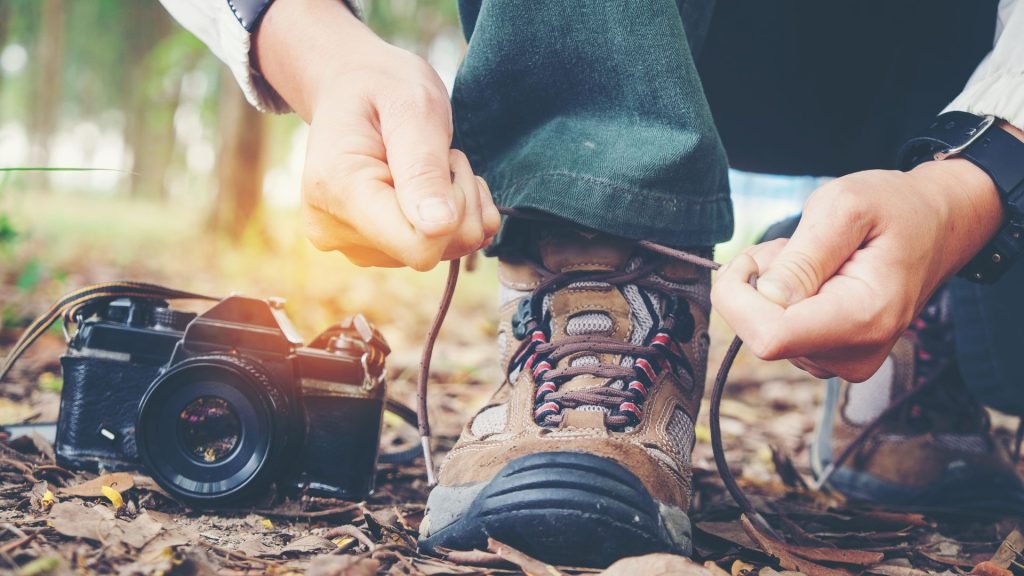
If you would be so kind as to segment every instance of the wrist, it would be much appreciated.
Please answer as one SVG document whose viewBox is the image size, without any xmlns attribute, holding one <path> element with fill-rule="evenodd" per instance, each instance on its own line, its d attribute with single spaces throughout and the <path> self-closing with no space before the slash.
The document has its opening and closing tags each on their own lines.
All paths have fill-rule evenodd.
<svg viewBox="0 0 1024 576">
<path fill-rule="evenodd" d="M 1024 130 L 1005 121 L 998 121 L 997 126 L 1004 130 L 1023 142 L 1024 142 Z"/>
<path fill-rule="evenodd" d="M 948 274 L 954 274 L 985 246 L 988 241 L 998 232 L 1004 220 L 1004 212 L 1002 200 L 993 180 L 979 167 L 964 158 L 950 158 L 945 160 L 926 162 L 913 169 L 910 174 L 920 178 L 923 183 L 922 194 L 931 198 L 939 216 L 945 241 L 939 249 L 943 250 L 949 265 Z"/>
<path fill-rule="evenodd" d="M 278 94 L 306 121 L 310 121 L 318 93 L 344 68 L 349 56 L 365 54 L 366 45 L 382 41 L 353 14 L 342 0 L 276 0 L 267 11 L 254 35 L 253 46 L 254 64 Z"/>
</svg>

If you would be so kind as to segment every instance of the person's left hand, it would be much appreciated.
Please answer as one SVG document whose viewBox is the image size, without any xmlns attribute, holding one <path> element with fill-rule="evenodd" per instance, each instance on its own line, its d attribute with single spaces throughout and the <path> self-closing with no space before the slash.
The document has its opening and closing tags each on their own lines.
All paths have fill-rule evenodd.
<svg viewBox="0 0 1024 576">
<path fill-rule="evenodd" d="M 712 304 L 758 357 L 767 360 L 790 359 L 794 364 L 820 378 L 837 375 L 854 382 L 866 380 L 877 370 L 894 344 L 937 287 L 956 272 L 995 234 L 1003 219 L 1001 203 L 993 182 L 983 171 L 964 159 L 927 162 L 909 172 L 875 170 L 856 173 L 829 182 L 811 194 L 794 237 L 753 246 L 720 270 L 712 291 Z M 756 276 L 756 288 L 749 283 Z"/>
</svg>

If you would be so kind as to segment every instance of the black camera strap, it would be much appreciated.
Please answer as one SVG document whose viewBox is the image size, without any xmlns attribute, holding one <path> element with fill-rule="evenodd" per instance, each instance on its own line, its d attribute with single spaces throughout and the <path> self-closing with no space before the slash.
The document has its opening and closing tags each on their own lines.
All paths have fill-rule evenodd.
<svg viewBox="0 0 1024 576">
<path fill-rule="evenodd" d="M 40 337 L 59 319 L 63 317 L 65 321 L 72 321 L 85 307 L 98 302 L 131 297 L 157 298 L 169 300 L 217 300 L 209 296 L 169 288 L 153 284 L 130 281 L 117 281 L 87 286 L 63 296 L 29 326 L 15 344 L 0 366 L 0 381 L 1 383 L 15 363 L 34 342 Z"/>
</svg>

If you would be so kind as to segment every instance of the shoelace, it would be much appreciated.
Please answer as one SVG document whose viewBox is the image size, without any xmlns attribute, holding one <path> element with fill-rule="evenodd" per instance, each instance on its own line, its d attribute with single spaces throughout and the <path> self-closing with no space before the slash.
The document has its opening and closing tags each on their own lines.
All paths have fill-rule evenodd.
<svg viewBox="0 0 1024 576">
<path fill-rule="evenodd" d="M 738 484 L 728 465 L 722 441 L 720 407 L 730 370 L 742 346 L 742 340 L 735 336 L 723 358 L 715 379 L 709 406 L 711 444 L 716 467 L 726 489 L 756 530 L 779 543 L 783 541 L 761 514 L 757 511 Z M 428 380 L 433 349 L 454 295 L 460 269 L 460 259 L 450 260 L 446 284 L 437 313 L 427 335 L 421 359 L 417 385 L 417 419 L 429 486 L 435 486 L 436 478 L 430 444 L 431 433 L 427 408 Z M 813 485 L 814 490 L 822 488 L 831 476 L 864 442 L 888 416 L 901 409 L 921 392 L 932 387 L 935 378 L 913 388 L 895 400 L 873 421 L 864 428 L 837 458 L 830 463 Z M 646 346 L 635 346 L 596 337 L 587 336 L 563 341 L 556 345 L 538 341 L 536 348 L 539 352 L 570 354 L 569 350 L 604 351 L 642 356 L 655 351 Z M 648 241 L 637 241 L 637 245 L 647 251 L 714 271 L 720 268 L 719 264 L 708 258 Z M 637 374 L 615 366 L 579 366 L 562 368 L 560 372 L 550 370 L 545 373 L 546 379 L 566 378 L 573 374 L 592 374 L 608 378 L 627 377 Z M 571 403 L 591 403 L 603 406 L 617 404 L 620 410 L 624 394 L 588 390 L 559 396 L 563 408 Z M 505 217 L 545 222 L 562 222 L 550 216 L 508 208 L 498 208 Z M 634 281 L 641 275 L 634 272 L 593 273 L 590 281 L 601 275 L 606 283 Z M 551 287 L 567 282 L 580 282 L 582 277 L 556 273 L 544 281 Z M 610 425 L 621 423 L 619 419 L 608 416 L 606 420 Z M 749 281 L 756 285 L 756 276 Z"/>
<path fill-rule="evenodd" d="M 722 444 L 720 422 L 720 406 L 728 373 L 743 343 L 739 337 L 735 337 L 723 359 L 716 377 L 709 408 L 711 440 L 714 457 L 719 474 L 727 490 L 746 516 L 763 532 L 777 539 L 778 535 L 754 507 L 739 486 L 728 466 Z M 453 298 L 460 270 L 460 259 L 450 260 L 446 283 L 437 314 L 428 332 L 421 359 L 417 385 L 417 413 L 418 425 L 429 486 L 435 486 L 436 478 L 430 444 L 431 433 L 427 408 L 428 380 L 433 349 Z M 636 243 L 647 251 L 714 271 L 720 268 L 719 264 L 710 259 L 684 251 L 643 240 Z M 498 209 L 506 217 L 545 222 L 560 222 L 550 216 L 506 208 Z M 613 272 L 604 278 L 607 283 L 609 279 L 624 282 L 623 277 L 632 278 L 632 273 Z M 553 286 L 565 280 L 566 274 L 557 274 L 546 280 Z M 610 370 L 604 373 L 594 369 L 600 376 L 606 373 L 617 374 L 617 367 L 603 367 Z M 615 340 L 614 346 L 629 346 Z M 613 342 L 602 343 L 611 349 Z M 567 368 L 565 374 L 573 368 Z M 752 284 L 757 279 L 751 278 Z"/>
<path fill-rule="evenodd" d="M 632 285 L 657 289 L 662 288 L 648 279 L 663 261 L 655 260 L 640 265 L 630 271 L 552 273 L 540 266 L 534 266 L 543 279 L 530 296 L 522 299 L 513 321 L 513 333 L 522 343 L 505 372 L 510 374 L 520 370 L 530 370 L 538 386 L 535 398 L 534 420 L 540 426 L 555 427 L 563 420 L 562 409 L 598 407 L 605 411 L 605 424 L 610 430 L 620 431 L 639 423 L 648 391 L 661 371 L 667 368 L 686 370 L 692 376 L 692 366 L 674 344 L 677 337 L 689 339 L 693 330 L 693 320 L 688 310 L 682 315 L 676 298 L 669 299 L 664 321 L 642 344 L 631 344 L 615 338 L 591 334 L 566 336 L 551 342 L 550 317 L 542 312 L 544 296 L 560 289 L 583 283 L 613 286 Z M 616 354 L 632 360 L 631 365 L 595 362 L 555 368 L 559 361 L 571 355 L 584 352 L 596 358 L 601 354 Z M 618 382 L 622 387 L 603 386 L 580 390 L 560 391 L 561 384 L 583 374 Z"/>
</svg>

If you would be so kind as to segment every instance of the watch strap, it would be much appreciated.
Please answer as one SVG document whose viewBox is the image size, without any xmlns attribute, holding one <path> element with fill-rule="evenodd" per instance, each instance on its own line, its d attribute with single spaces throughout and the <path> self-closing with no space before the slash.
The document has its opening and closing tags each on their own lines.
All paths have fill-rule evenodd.
<svg viewBox="0 0 1024 576">
<path fill-rule="evenodd" d="M 909 169 L 925 161 L 940 159 L 950 156 L 957 156 L 967 159 L 983 170 L 993 179 L 1000 194 L 1004 198 L 1024 181 L 1024 143 L 1009 133 L 994 125 L 993 117 L 981 117 L 965 112 L 949 112 L 938 117 L 928 129 L 904 144 L 899 153 L 899 165 L 901 169 Z"/>
<path fill-rule="evenodd" d="M 227 3 L 238 21 L 245 30 L 251 34 L 255 31 L 258 24 L 264 14 L 269 8 L 274 0 L 227 0 Z"/>
<path fill-rule="evenodd" d="M 254 33 L 261 19 L 274 0 L 225 0 L 241 26 L 250 34 Z M 341 0 L 341 3 L 347 7 L 352 13 L 358 16 L 354 0 Z"/>
<path fill-rule="evenodd" d="M 994 117 L 982 117 L 964 112 L 950 112 L 941 115 L 920 135 L 908 141 L 899 152 L 898 165 L 901 169 L 908 170 L 926 161 L 955 157 L 964 158 L 982 169 L 994 182 L 1003 203 L 1006 220 L 1004 226 L 988 245 L 961 270 L 959 275 L 977 282 L 988 283 L 995 282 L 1024 250 L 1024 143 L 1008 132 L 996 126 Z"/>
</svg>

